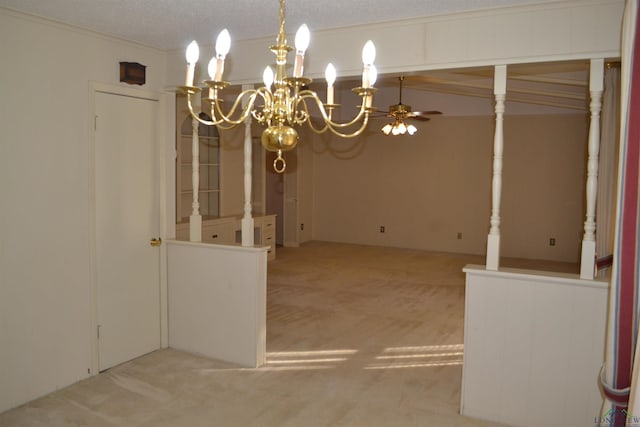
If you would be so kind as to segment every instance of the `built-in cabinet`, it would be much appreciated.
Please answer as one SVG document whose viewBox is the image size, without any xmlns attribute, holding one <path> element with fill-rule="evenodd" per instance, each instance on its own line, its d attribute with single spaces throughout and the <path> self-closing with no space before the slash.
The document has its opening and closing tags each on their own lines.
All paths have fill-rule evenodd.
<svg viewBox="0 0 640 427">
<path fill-rule="evenodd" d="M 241 243 L 241 216 L 229 216 L 231 217 L 211 218 L 203 218 L 202 225 L 202 242 L 227 245 L 236 245 Z M 276 219 L 275 215 L 254 216 L 254 244 L 257 246 L 268 246 L 268 252 L 267 259 L 271 260 L 275 259 L 276 253 L 276 241 L 275 237 Z M 176 239 L 189 241 L 189 220 L 176 224 Z"/>
</svg>

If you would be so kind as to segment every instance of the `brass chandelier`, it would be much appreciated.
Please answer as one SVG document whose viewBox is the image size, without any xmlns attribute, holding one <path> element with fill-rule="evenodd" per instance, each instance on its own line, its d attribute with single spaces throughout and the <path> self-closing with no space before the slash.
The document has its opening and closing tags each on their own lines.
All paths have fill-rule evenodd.
<svg viewBox="0 0 640 427">
<path fill-rule="evenodd" d="M 217 126 L 222 129 L 230 129 L 244 122 L 250 116 L 266 127 L 261 136 L 261 143 L 266 150 L 278 153 L 273 165 L 276 172 L 283 173 L 286 167 L 283 153 L 294 149 L 298 141 L 298 134 L 294 127 L 307 123 L 314 132 L 323 133 L 328 130 L 341 137 L 348 138 L 360 135 L 366 128 L 370 114 L 375 110 L 372 106 L 373 95 L 376 90 L 373 86 L 378 75 L 374 63 L 376 53 L 374 43 L 370 40 L 365 43 L 362 53 L 363 69 L 361 87 L 351 89 L 363 99 L 356 116 L 350 121 L 341 123 L 332 120 L 332 112 L 340 105 L 334 103 L 334 86 L 336 71 L 331 62 L 326 69 L 327 93 L 326 102 L 322 102 L 317 93 L 307 88 L 312 80 L 303 76 L 303 60 L 310 38 L 309 30 L 304 23 L 298 30 L 295 37 L 295 48 L 287 45 L 285 30 L 285 0 L 280 0 L 279 19 L 279 30 L 275 45 L 269 47 L 276 57 L 275 73 L 269 65 L 263 72 L 263 87 L 242 91 L 225 114 L 222 108 L 221 92 L 230 84 L 222 80 L 225 58 L 230 49 L 230 36 L 226 29 L 221 32 L 216 41 L 216 54 L 207 65 L 210 79 L 203 82 L 209 96 L 203 99 L 203 111 L 209 115 L 210 120 L 201 118 L 192 106 L 192 97 L 202 91 L 201 87 L 194 86 L 194 73 L 199 54 L 198 44 L 193 40 L 186 51 L 187 65 L 186 84 L 178 88 L 178 92 L 186 94 L 189 112 L 193 118 L 204 125 Z M 319 128 L 312 123 L 308 102 L 318 108 L 323 124 Z M 287 54 L 295 49 L 296 53 L 292 77 L 287 77 Z M 347 129 L 358 127 L 352 132 Z"/>
</svg>

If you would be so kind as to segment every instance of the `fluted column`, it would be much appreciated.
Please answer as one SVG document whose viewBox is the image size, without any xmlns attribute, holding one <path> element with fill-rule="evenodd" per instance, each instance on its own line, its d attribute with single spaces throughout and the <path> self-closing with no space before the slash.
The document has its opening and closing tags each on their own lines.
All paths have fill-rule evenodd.
<svg viewBox="0 0 640 427">
<path fill-rule="evenodd" d="M 591 112 L 588 142 L 587 178 L 586 185 L 586 219 L 584 223 L 584 233 L 582 243 L 580 277 L 584 279 L 593 279 L 595 270 L 596 244 L 595 238 L 596 226 L 595 216 L 596 210 L 600 137 L 600 115 L 602 104 L 604 73 L 604 59 L 592 59 L 590 66 L 590 111 Z"/>
<path fill-rule="evenodd" d="M 192 187 L 193 191 L 192 212 L 190 216 L 190 234 L 189 240 L 193 242 L 200 242 L 202 239 L 202 219 L 200 214 L 199 191 L 200 170 L 199 151 L 199 124 L 196 119 L 192 119 Z"/>
<path fill-rule="evenodd" d="M 490 222 L 490 229 L 487 241 L 486 270 L 498 270 L 499 266 L 500 250 L 500 209 L 502 182 L 503 156 L 503 147 L 504 143 L 503 130 L 503 119 L 505 108 L 507 69 L 506 65 L 495 66 L 494 77 L 495 113 L 496 113 L 493 155 L 492 199 L 492 206 Z"/>
<path fill-rule="evenodd" d="M 252 215 L 252 147 L 251 124 L 252 124 L 251 115 L 249 115 L 243 124 L 245 125 L 244 134 L 244 215 L 241 222 L 242 246 L 254 246 L 254 221 Z M 251 86 L 243 85 L 243 90 L 251 89 Z"/>
</svg>

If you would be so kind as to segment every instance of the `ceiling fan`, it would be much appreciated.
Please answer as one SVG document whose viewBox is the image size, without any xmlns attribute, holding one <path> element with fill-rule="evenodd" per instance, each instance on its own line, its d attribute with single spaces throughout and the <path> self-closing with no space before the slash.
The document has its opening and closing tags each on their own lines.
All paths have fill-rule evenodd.
<svg viewBox="0 0 640 427">
<path fill-rule="evenodd" d="M 421 112 L 417 111 L 412 111 L 411 106 L 402 103 L 402 91 L 404 76 L 399 76 L 399 100 L 398 104 L 390 105 L 388 111 L 381 114 L 393 118 L 395 122 L 385 125 L 381 131 L 387 135 L 400 135 L 408 132 L 411 136 L 418 130 L 412 123 L 407 125 L 405 121 L 408 119 L 413 119 L 421 121 L 427 121 L 431 119 L 427 116 L 442 114 L 440 111 L 425 111 Z"/>
</svg>

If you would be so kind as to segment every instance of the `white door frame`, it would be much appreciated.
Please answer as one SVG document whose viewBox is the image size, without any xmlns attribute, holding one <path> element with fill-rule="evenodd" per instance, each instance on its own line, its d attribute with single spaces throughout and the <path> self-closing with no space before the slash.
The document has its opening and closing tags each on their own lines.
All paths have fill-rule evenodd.
<svg viewBox="0 0 640 427">
<path fill-rule="evenodd" d="M 95 121 L 96 93 L 101 92 L 158 101 L 157 118 L 158 151 L 159 171 L 159 194 L 160 236 L 164 241 L 171 230 L 167 229 L 168 219 L 168 203 L 172 203 L 173 199 L 169 196 L 168 173 L 168 165 L 169 161 L 165 161 L 171 153 L 168 149 L 171 139 L 173 122 L 166 118 L 174 116 L 170 104 L 173 97 L 169 94 L 90 81 L 89 85 L 88 122 L 89 131 L 88 162 L 89 166 L 88 175 L 89 189 L 89 247 L 90 269 L 91 319 L 90 323 L 91 361 L 90 375 L 95 375 L 99 374 L 99 345 L 97 333 L 98 325 L 98 313 L 96 257 L 97 234 L 96 225 L 96 169 L 95 156 L 96 146 Z M 161 244 L 160 249 L 160 314 L 161 348 L 166 348 L 168 344 L 168 329 L 166 259 L 166 244 Z"/>
</svg>

